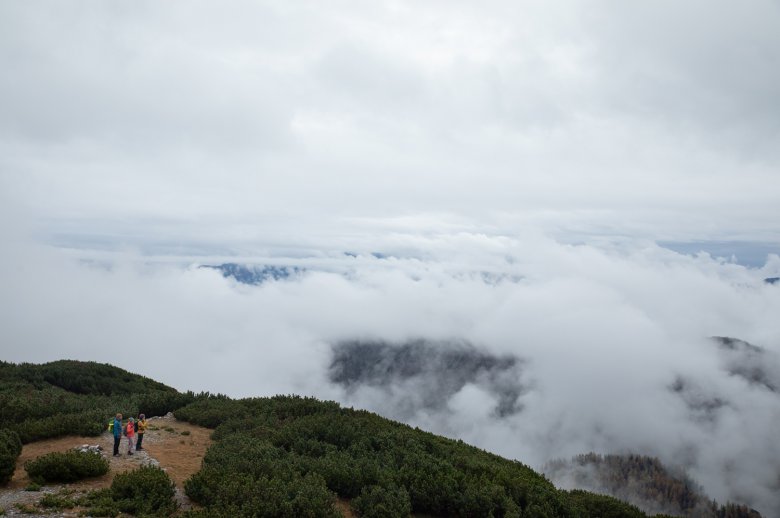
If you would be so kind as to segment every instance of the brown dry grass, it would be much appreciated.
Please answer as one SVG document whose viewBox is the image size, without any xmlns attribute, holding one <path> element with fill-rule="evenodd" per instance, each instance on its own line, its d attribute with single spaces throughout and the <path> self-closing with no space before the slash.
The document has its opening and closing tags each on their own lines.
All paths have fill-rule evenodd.
<svg viewBox="0 0 780 518">
<path fill-rule="evenodd" d="M 124 437 L 120 447 L 121 457 L 112 457 L 113 437 L 107 432 L 98 437 L 65 437 L 40 441 L 25 445 L 17 463 L 17 468 L 7 489 L 24 489 L 31 481 L 23 467 L 25 462 L 50 452 L 63 451 L 85 444 L 100 444 L 110 462 L 110 472 L 103 476 L 74 483 L 68 486 L 74 489 L 108 487 L 116 474 L 131 470 L 154 458 L 169 475 L 180 489 L 183 485 L 184 481 L 200 469 L 203 457 L 211 442 L 211 430 L 170 418 L 149 419 L 150 426 L 143 441 L 144 452 L 137 452 L 131 456 L 127 455 L 127 443 Z M 190 435 L 180 435 L 184 431 L 188 431 Z"/>
<path fill-rule="evenodd" d="M 211 436 L 212 430 L 176 420 L 172 418 L 156 418 L 149 420 L 149 425 L 143 441 L 143 450 L 128 457 L 126 438 L 121 439 L 120 457 L 112 457 L 113 443 L 113 436 L 107 432 L 98 437 L 65 437 L 41 441 L 25 445 L 19 458 L 13 478 L 5 488 L 0 488 L 0 505 L 12 513 L 14 503 L 33 504 L 41 498 L 41 493 L 23 491 L 31 482 L 23 467 L 25 462 L 51 452 L 63 451 L 86 444 L 92 445 L 100 444 L 110 464 L 110 471 L 106 475 L 69 484 L 66 488 L 79 492 L 109 487 L 116 474 L 132 470 L 153 458 L 166 471 L 177 486 L 177 498 L 184 509 L 191 507 L 183 491 L 183 483 L 200 469 L 205 452 L 212 443 Z M 336 507 L 345 518 L 355 517 L 347 500 L 337 499 Z M 79 509 L 59 511 L 58 516 L 78 516 Z M 66 486 L 45 486 L 49 488 L 57 488 Z M 189 432 L 186 436 L 181 433 Z"/>
<path fill-rule="evenodd" d="M 18 460 L 14 476 L 6 487 L 0 489 L 0 505 L 10 512 L 16 503 L 34 503 L 40 499 L 42 493 L 23 491 L 32 482 L 24 469 L 24 463 L 47 453 L 66 450 L 86 444 L 101 446 L 110 464 L 110 471 L 106 475 L 66 485 L 69 489 L 79 492 L 108 487 L 116 474 L 132 470 L 147 462 L 154 460 L 167 472 L 176 485 L 180 503 L 186 508 L 189 504 L 183 494 L 183 485 L 186 480 L 200 469 L 205 452 L 211 444 L 211 430 L 169 418 L 156 418 L 148 420 L 150 425 L 143 440 L 144 451 L 138 451 L 133 456 L 126 455 L 127 447 L 126 438 L 122 439 L 120 450 L 121 457 L 112 457 L 113 436 L 107 432 L 98 437 L 64 437 L 40 441 L 25 445 Z M 79 513 L 75 510 L 71 512 L 66 510 L 61 516 L 75 516 Z M 181 432 L 190 432 L 183 436 Z M 54 488 L 63 487 L 46 485 Z"/>
</svg>

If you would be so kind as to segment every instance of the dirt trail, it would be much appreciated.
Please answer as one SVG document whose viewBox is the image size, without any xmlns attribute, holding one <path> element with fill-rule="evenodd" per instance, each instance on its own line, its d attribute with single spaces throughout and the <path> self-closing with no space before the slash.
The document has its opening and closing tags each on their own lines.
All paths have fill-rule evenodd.
<svg viewBox="0 0 780 518">
<path fill-rule="evenodd" d="M 131 456 L 127 455 L 126 438 L 121 439 L 120 457 L 112 457 L 113 437 L 108 431 L 98 437 L 65 437 L 35 442 L 24 446 L 13 477 L 7 486 L 0 488 L 0 509 L 4 509 L 6 516 L 22 515 L 15 504 L 35 504 L 45 493 L 55 493 L 66 487 L 77 492 L 109 487 L 115 474 L 129 471 L 147 463 L 158 465 L 166 471 L 177 486 L 177 498 L 183 509 L 189 508 L 190 504 L 183 490 L 183 483 L 200 469 L 203 457 L 211 442 L 211 430 L 179 421 L 169 416 L 149 419 L 149 425 L 143 441 L 143 451 L 137 451 Z M 110 461 L 110 472 L 103 476 L 65 485 L 46 485 L 39 491 L 29 492 L 24 490 L 31 482 L 23 466 L 26 461 L 54 451 L 65 451 L 85 444 L 102 446 L 104 456 Z M 45 516 L 78 516 L 78 510 L 40 515 Z M 33 514 L 22 514 L 27 517 L 37 516 Z"/>
</svg>

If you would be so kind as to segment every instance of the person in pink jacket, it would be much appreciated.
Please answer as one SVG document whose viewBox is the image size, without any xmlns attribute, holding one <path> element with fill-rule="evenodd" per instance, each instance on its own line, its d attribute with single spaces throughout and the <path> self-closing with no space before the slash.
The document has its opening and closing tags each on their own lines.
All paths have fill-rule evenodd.
<svg viewBox="0 0 780 518">
<path fill-rule="evenodd" d="M 126 434 L 128 441 L 128 455 L 133 455 L 134 443 L 135 430 L 134 419 L 130 417 L 126 426 Z"/>
</svg>

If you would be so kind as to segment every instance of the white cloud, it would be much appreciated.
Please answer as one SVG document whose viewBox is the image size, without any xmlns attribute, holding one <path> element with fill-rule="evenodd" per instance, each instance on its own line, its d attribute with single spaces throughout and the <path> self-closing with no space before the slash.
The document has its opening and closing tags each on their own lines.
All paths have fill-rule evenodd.
<svg viewBox="0 0 780 518">
<path fill-rule="evenodd" d="M 780 14 L 775 3 L 758 1 L 750 7 L 721 2 L 678 5 L 665 2 L 629 7 L 607 2 L 586 6 L 540 2 L 491 2 L 485 5 L 390 2 L 367 5 L 349 1 L 328 8 L 297 1 L 281 6 L 248 1 L 216 6 L 206 3 L 135 3 L 132 9 L 93 3 L 28 3 L 3 5 L 0 63 L 3 67 L 0 137 L 2 188 L 20 194 L 43 234 L 101 233 L 103 221 L 123 222 L 125 230 L 108 229 L 119 242 L 155 231 L 158 223 L 170 223 L 164 238 L 193 233 L 201 240 L 219 240 L 219 232 L 207 232 L 203 224 L 218 220 L 220 229 L 235 232 L 248 225 L 281 225 L 295 217 L 297 234 L 316 235 L 318 222 L 343 228 L 352 218 L 395 218 L 428 213 L 450 214 L 486 231 L 515 232 L 507 220 L 530 222 L 554 230 L 627 234 L 669 239 L 742 238 L 777 240 L 775 223 L 778 115 L 774 96 L 780 77 L 776 70 Z"/>
<path fill-rule="evenodd" d="M 766 512 L 777 504 L 773 478 L 780 466 L 772 432 L 780 418 L 780 395 L 729 372 L 729 361 L 706 336 L 737 336 L 764 347 L 769 355 L 780 355 L 780 289 L 762 282 L 769 269 L 759 271 L 709 258 L 684 256 L 650 245 L 601 248 L 564 245 L 538 236 L 521 240 L 464 234 L 395 239 L 419 257 L 378 259 L 367 255 L 288 258 L 310 270 L 301 277 L 250 288 L 224 279 L 215 271 L 172 264 L 152 264 L 131 255 L 116 259 L 109 269 L 76 261 L 72 257 L 51 249 L 15 247 L 3 255 L 0 277 L 4 286 L 0 315 L 5 360 L 44 361 L 65 357 L 110 362 L 184 389 L 207 390 L 241 396 L 294 392 L 314 395 L 372 409 L 539 466 L 547 460 L 594 450 L 600 452 L 631 451 L 656 455 L 668 462 L 683 462 L 715 497 L 747 500 Z M 466 340 L 492 356 L 512 355 L 524 360 L 511 375 L 519 377 L 519 413 L 493 414 L 497 396 L 477 376 L 448 397 L 446 407 L 422 405 L 432 384 L 413 379 L 381 386 L 355 384 L 349 391 L 328 380 L 332 345 L 342 340 L 377 339 L 397 344 L 416 337 L 435 341 Z"/>
</svg>

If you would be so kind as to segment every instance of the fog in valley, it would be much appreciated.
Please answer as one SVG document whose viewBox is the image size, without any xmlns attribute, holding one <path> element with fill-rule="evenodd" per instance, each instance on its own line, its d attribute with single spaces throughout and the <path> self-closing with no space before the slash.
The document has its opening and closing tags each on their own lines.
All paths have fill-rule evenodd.
<svg viewBox="0 0 780 518">
<path fill-rule="evenodd" d="M 112 363 L 183 389 L 208 390 L 238 397 L 294 393 L 335 400 L 466 441 L 537 467 L 552 459 L 588 452 L 647 454 L 687 470 L 714 498 L 749 502 L 771 510 L 777 503 L 780 456 L 775 435 L 780 422 L 780 287 L 763 281 L 780 271 L 780 258 L 773 255 L 762 269 L 752 269 L 708 256 L 683 256 L 651 244 L 605 248 L 565 245 L 537 236 L 526 241 L 457 235 L 415 242 L 421 258 L 354 254 L 294 260 L 307 270 L 291 278 L 246 285 L 194 264 L 153 263 L 129 256 L 115 263 L 85 262 L 58 251 L 30 249 L 30 255 L 4 257 L 1 277 L 4 289 L 0 320 L 6 360 L 43 362 L 64 357 Z M 742 341 L 711 338 L 736 336 Z"/>
</svg>

